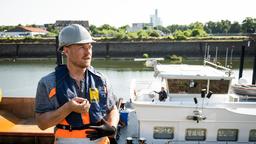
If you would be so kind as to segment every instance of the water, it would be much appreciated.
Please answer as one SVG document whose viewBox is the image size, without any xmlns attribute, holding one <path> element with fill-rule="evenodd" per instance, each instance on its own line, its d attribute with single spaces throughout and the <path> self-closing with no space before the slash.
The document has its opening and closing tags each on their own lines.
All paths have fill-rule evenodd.
<svg viewBox="0 0 256 144">
<path fill-rule="evenodd" d="M 49 61 L 18 61 L 14 62 L 10 61 L 0 61 L 0 87 L 3 91 L 3 96 L 23 96 L 34 97 L 36 92 L 37 84 L 41 77 L 53 71 L 55 66 L 55 60 L 51 60 Z M 113 92 L 118 98 L 122 97 L 126 100 L 130 99 L 129 98 L 129 87 L 131 79 L 143 79 L 141 80 L 153 79 L 153 73 L 152 69 L 144 67 L 143 62 L 137 62 L 126 60 L 94 60 L 93 65 L 97 70 L 105 75 L 111 83 Z M 247 63 L 243 73 L 244 78 L 251 84 L 252 78 L 252 69 L 248 68 L 252 66 L 252 62 Z M 238 70 L 236 65 L 234 70 L 235 76 L 238 77 Z M 192 61 L 190 60 L 185 63 L 198 63 L 198 61 Z"/>
</svg>

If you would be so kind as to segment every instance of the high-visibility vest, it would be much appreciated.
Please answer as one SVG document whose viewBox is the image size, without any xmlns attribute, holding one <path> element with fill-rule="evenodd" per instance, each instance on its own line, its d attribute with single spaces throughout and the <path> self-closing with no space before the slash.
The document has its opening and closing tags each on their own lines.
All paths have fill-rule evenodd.
<svg viewBox="0 0 256 144">
<path fill-rule="evenodd" d="M 87 94 L 83 97 L 89 100 L 91 105 L 90 108 L 89 113 L 84 113 L 80 114 L 78 113 L 72 112 L 59 124 L 64 125 L 75 127 L 80 127 L 78 126 L 89 124 L 96 123 L 102 119 L 107 110 L 106 103 L 106 92 L 104 86 L 106 85 L 104 79 L 93 70 L 86 70 L 85 81 L 85 94 Z M 53 88 L 50 90 L 49 97 L 56 95 L 59 105 L 62 106 L 71 99 L 76 96 L 76 90 L 74 85 L 74 81 L 72 79 L 69 75 L 66 65 L 61 65 L 56 67 L 55 73 L 56 77 L 56 88 Z M 55 133 L 55 138 L 87 138 L 85 132 L 91 129 L 75 130 L 68 130 L 56 128 Z M 109 141 L 107 137 L 102 138 L 102 144 L 108 143 Z"/>
</svg>

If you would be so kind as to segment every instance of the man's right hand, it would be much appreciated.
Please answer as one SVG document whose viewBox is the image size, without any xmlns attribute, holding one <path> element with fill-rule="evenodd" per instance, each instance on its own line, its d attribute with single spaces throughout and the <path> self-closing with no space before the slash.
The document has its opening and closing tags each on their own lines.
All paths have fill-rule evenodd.
<svg viewBox="0 0 256 144">
<path fill-rule="evenodd" d="M 69 101 L 69 107 L 71 111 L 79 113 L 85 113 L 89 112 L 90 104 L 88 100 L 80 97 L 76 97 L 72 99 Z"/>
</svg>

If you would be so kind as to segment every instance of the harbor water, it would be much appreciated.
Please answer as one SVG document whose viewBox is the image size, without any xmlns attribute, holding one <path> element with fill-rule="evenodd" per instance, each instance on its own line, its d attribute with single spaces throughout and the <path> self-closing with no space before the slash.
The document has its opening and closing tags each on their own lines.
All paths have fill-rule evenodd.
<svg viewBox="0 0 256 144">
<path fill-rule="evenodd" d="M 18 60 L 14 62 L 12 61 L 0 61 L 0 87 L 2 90 L 3 96 L 13 97 L 26 96 L 31 97 L 35 97 L 36 92 L 37 84 L 41 77 L 53 71 L 56 65 L 54 60 L 43 60 L 39 61 L 23 60 Z M 148 80 L 152 79 L 153 72 L 153 68 L 147 68 L 144 66 L 144 62 L 135 62 L 132 60 L 93 60 L 93 65 L 97 70 L 105 75 L 111 84 L 113 92 L 116 96 L 118 98 L 122 97 L 125 100 L 129 100 L 129 93 L 130 83 L 132 79 Z M 243 77 L 251 84 L 252 78 L 252 61 L 248 61 L 250 62 L 245 62 L 245 68 L 243 72 Z M 238 78 L 238 67 L 239 61 L 235 61 L 235 67 L 233 70 L 235 78 L 236 76 L 234 83 Z M 190 60 L 183 63 L 196 64 L 202 63 L 202 60 Z M 155 88 L 159 91 L 160 89 Z"/>
</svg>

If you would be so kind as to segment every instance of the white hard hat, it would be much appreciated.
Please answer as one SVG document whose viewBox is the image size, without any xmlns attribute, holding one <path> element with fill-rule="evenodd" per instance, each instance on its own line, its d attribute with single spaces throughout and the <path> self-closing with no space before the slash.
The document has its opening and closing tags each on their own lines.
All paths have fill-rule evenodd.
<svg viewBox="0 0 256 144">
<path fill-rule="evenodd" d="M 89 32 L 82 26 L 78 24 L 73 24 L 68 26 L 67 26 L 62 29 L 59 34 L 59 50 L 63 50 L 63 47 L 66 46 L 74 44 L 90 43 L 95 42 L 92 38 Z"/>
</svg>

